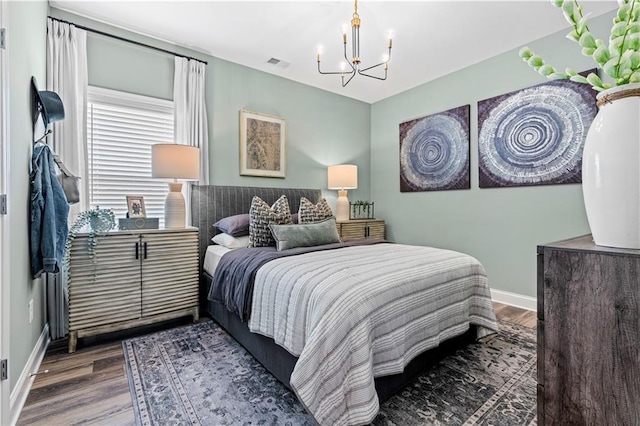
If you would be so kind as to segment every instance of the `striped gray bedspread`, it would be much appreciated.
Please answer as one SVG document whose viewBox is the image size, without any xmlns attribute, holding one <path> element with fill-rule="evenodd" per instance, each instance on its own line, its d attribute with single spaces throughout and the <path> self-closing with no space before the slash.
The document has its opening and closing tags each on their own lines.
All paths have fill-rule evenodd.
<svg viewBox="0 0 640 426">
<path fill-rule="evenodd" d="M 289 382 L 300 400 L 320 425 L 358 425 L 371 423 L 378 411 L 379 404 L 374 385 L 374 377 L 400 373 L 414 357 L 448 339 L 464 333 L 472 323 L 478 326 L 479 337 L 498 330 L 484 267 L 475 258 L 456 252 L 432 248 L 385 243 L 371 246 L 357 246 L 276 259 L 262 266 L 256 275 L 249 327 L 251 331 L 271 337 L 299 359 Z"/>
</svg>

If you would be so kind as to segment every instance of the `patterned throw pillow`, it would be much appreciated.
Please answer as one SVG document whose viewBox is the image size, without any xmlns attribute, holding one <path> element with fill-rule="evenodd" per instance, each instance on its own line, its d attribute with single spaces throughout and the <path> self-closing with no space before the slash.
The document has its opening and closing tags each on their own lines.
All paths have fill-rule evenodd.
<svg viewBox="0 0 640 426">
<path fill-rule="evenodd" d="M 300 224 L 307 223 L 317 223 L 332 217 L 333 213 L 325 198 L 320 199 L 317 204 L 314 204 L 306 198 L 302 196 L 300 203 L 298 214 L 298 219 Z"/>
<path fill-rule="evenodd" d="M 269 226 L 270 223 L 281 224 L 292 224 L 291 214 L 287 197 L 283 194 L 271 207 L 258 196 L 253 197 L 249 213 L 250 218 L 249 227 L 249 233 L 251 246 L 258 247 L 275 246 L 275 241 L 271 233 Z"/>
</svg>

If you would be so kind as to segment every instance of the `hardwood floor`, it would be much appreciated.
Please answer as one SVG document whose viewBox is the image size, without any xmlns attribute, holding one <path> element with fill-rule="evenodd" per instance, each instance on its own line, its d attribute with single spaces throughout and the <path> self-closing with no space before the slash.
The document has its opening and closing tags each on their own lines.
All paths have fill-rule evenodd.
<svg viewBox="0 0 640 426">
<path fill-rule="evenodd" d="M 36 378 L 17 424 L 22 425 L 71 425 L 80 424 L 103 425 L 135 425 L 134 416 L 125 370 L 124 357 L 120 340 L 114 342 L 79 348 L 74 354 L 68 354 L 65 346 L 48 350 L 40 369 L 41 373 Z M 494 303 L 494 308 L 498 319 L 515 323 L 532 328 L 536 327 L 536 313 L 502 304 Z"/>
</svg>

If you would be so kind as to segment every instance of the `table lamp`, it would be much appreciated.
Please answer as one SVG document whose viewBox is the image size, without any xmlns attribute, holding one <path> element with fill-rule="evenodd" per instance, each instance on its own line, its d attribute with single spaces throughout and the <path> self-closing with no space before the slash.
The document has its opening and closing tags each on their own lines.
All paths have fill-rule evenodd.
<svg viewBox="0 0 640 426">
<path fill-rule="evenodd" d="M 198 148 L 186 145 L 178 144 L 156 144 L 152 146 L 152 177 L 157 178 L 170 178 L 174 180 L 169 185 L 169 192 L 165 200 L 165 228 L 185 228 L 185 201 L 182 191 L 182 184 L 177 181 L 178 179 L 187 180 L 199 180 L 200 168 L 200 154 Z"/>
<path fill-rule="evenodd" d="M 337 221 L 342 221 L 349 220 L 349 201 L 347 197 L 347 189 L 353 189 L 357 188 L 357 165 L 344 165 L 334 165 L 328 167 L 328 189 L 339 189 L 335 215 Z"/>
</svg>

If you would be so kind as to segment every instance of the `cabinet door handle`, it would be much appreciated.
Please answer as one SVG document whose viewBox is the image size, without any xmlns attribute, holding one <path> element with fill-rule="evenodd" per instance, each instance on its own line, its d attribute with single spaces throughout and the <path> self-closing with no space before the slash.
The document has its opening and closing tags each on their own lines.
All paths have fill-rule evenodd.
<svg viewBox="0 0 640 426">
<path fill-rule="evenodd" d="M 147 259 L 148 245 L 146 241 L 143 244 L 144 255 L 143 258 L 146 259 Z"/>
<path fill-rule="evenodd" d="M 135 244 L 135 259 L 138 260 L 139 258 L 139 244 L 137 241 Z"/>
<path fill-rule="evenodd" d="M 370 235 L 370 230 L 369 226 L 366 226 L 365 229 L 365 236 L 367 239 Z"/>
</svg>

